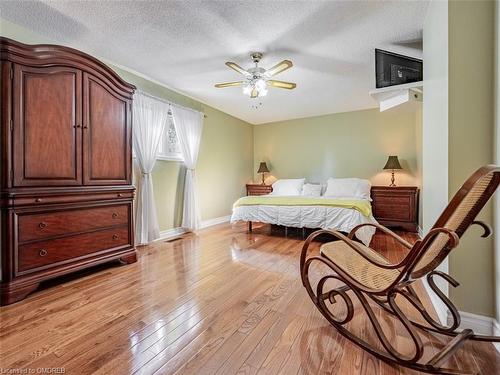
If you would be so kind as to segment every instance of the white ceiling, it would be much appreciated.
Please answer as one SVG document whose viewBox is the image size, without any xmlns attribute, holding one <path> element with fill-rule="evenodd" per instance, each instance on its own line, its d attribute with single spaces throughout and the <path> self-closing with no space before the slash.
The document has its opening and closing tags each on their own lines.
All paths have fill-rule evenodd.
<svg viewBox="0 0 500 375">
<path fill-rule="evenodd" d="M 367 92 L 375 86 L 374 59 L 374 48 L 382 48 L 420 58 L 423 21 L 427 5 L 426 1 L 206 1 L 0 1 L 1 17 L 25 27 L 64 44 L 70 45 L 94 55 L 133 69 L 189 96 L 251 123 L 260 123 L 376 107 Z M 271 88 L 267 98 L 251 99 L 243 95 L 240 87 L 217 89 L 212 86 L 216 83 L 238 80 L 242 77 L 224 65 L 224 61 L 233 61 L 246 68 L 252 65 L 249 54 L 252 50 L 266 53 L 260 65 L 267 68 L 284 59 L 293 60 L 294 67 L 274 78 L 297 83 L 297 88 L 291 91 Z M 251 107 L 256 103 L 263 103 L 257 110 Z"/>
</svg>

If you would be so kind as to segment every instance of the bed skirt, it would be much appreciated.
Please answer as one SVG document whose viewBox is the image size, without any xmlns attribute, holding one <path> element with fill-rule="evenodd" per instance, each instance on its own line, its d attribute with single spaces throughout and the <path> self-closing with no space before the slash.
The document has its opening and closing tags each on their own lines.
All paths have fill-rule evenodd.
<svg viewBox="0 0 500 375">
<path fill-rule="evenodd" d="M 377 223 L 373 215 L 365 216 L 358 211 L 353 209 L 347 208 L 323 206 L 282 206 L 256 205 L 254 206 L 240 206 L 234 208 L 231 218 L 231 224 L 239 221 L 252 222 L 257 222 L 297 228 L 326 229 L 331 229 L 348 233 L 357 225 L 370 222 Z M 367 246 L 368 246 L 376 230 L 372 227 L 363 227 L 356 232 L 356 237 Z"/>
</svg>

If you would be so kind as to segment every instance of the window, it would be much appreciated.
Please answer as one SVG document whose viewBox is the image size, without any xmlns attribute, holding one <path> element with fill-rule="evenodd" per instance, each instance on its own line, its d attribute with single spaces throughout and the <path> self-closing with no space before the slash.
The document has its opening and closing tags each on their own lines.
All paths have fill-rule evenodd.
<svg viewBox="0 0 500 375">
<path fill-rule="evenodd" d="M 163 160 L 183 161 L 182 155 L 179 142 L 175 128 L 173 119 L 170 114 L 168 117 L 168 123 L 166 128 L 163 134 L 163 138 L 160 143 L 160 147 L 158 157 L 158 159 Z"/>
</svg>

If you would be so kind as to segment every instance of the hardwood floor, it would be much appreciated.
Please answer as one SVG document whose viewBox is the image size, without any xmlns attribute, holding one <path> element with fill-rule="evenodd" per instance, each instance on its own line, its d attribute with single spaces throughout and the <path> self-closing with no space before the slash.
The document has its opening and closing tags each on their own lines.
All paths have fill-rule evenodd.
<svg viewBox="0 0 500 375">
<path fill-rule="evenodd" d="M 225 224 L 201 231 L 198 235 L 189 234 L 174 242 L 159 242 L 139 249 L 139 262 L 125 266 L 103 266 L 79 275 L 52 282 L 20 303 L 1 308 L 0 357 L 0 374 L 12 369 L 63 368 L 65 374 L 240 374 L 415 374 L 415 372 L 382 363 L 345 339 L 332 328 L 314 307 L 301 284 L 298 268 L 299 253 L 303 242 L 298 236 L 286 238 L 279 234 L 270 234 L 270 226 L 255 226 L 253 234 L 247 234 L 245 224 L 232 226 Z M 490 343 L 469 344 L 450 360 L 464 370 L 491 375 L 500 372 L 500 357 Z M 371 245 L 393 260 L 401 256 L 403 252 L 391 238 L 377 233 Z M 373 335 L 367 320 L 356 316 L 351 324 L 360 334 Z M 409 343 L 397 326 L 393 327 L 394 342 L 400 349 Z M 406 240 L 415 241 L 414 235 L 404 234 Z"/>
</svg>

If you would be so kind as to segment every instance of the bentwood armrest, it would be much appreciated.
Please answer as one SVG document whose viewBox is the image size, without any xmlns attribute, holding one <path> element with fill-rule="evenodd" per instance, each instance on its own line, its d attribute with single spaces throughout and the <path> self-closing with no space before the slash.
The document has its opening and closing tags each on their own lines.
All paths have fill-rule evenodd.
<svg viewBox="0 0 500 375">
<path fill-rule="evenodd" d="M 372 226 L 391 236 L 392 237 L 397 241 L 408 249 L 412 249 L 413 245 L 389 229 L 379 224 L 375 223 L 365 223 L 357 226 L 352 229 L 348 235 L 348 239 L 352 239 L 357 231 L 359 229 L 365 226 Z"/>
<path fill-rule="evenodd" d="M 436 237 L 440 234 L 444 234 L 448 236 L 449 237 L 450 245 L 451 248 L 454 248 L 458 246 L 460 239 L 456 232 L 447 228 L 441 227 L 437 227 L 439 228 L 435 228 L 431 229 L 421 242 L 420 247 L 425 247 Z"/>
<path fill-rule="evenodd" d="M 478 220 L 474 220 L 471 225 L 477 225 L 481 227 L 484 231 L 481 237 L 486 238 L 487 238 L 491 235 L 492 231 L 490 227 L 490 226 L 483 222 Z"/>
</svg>

